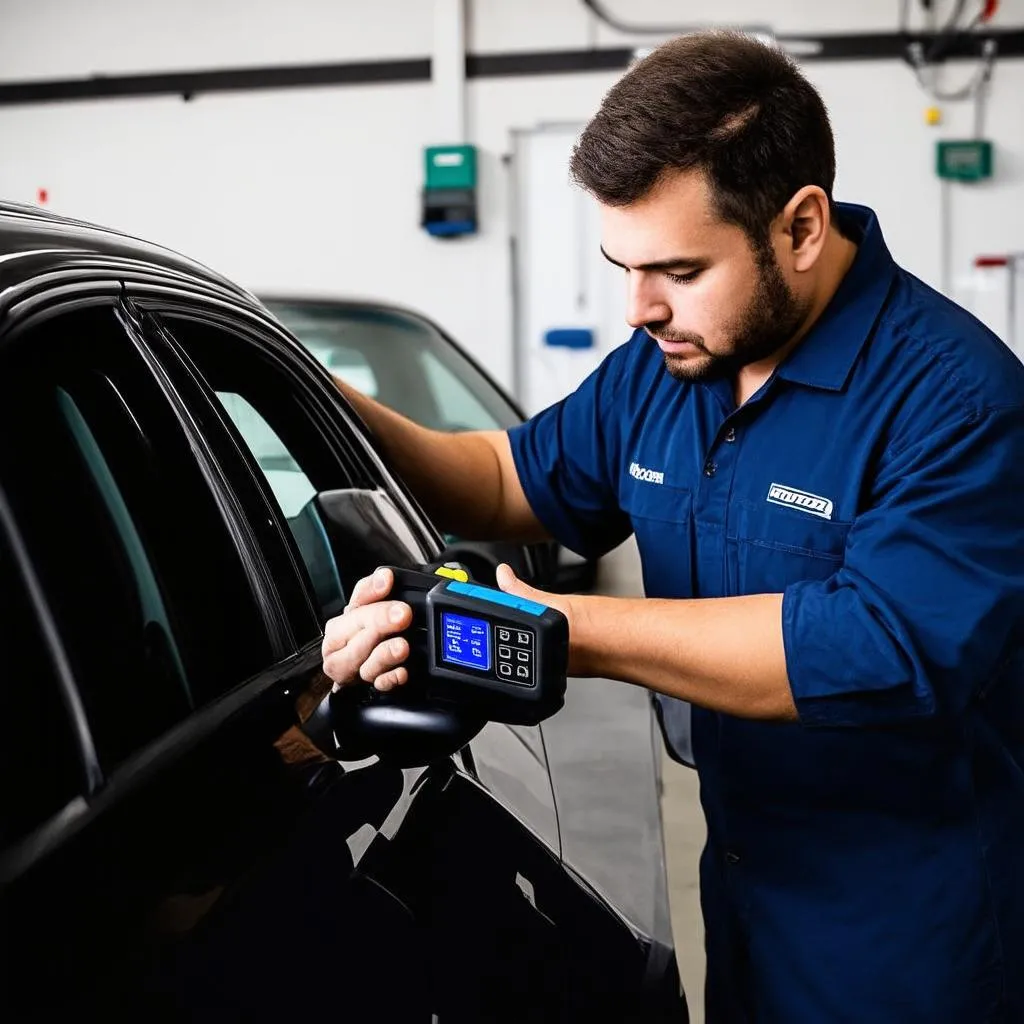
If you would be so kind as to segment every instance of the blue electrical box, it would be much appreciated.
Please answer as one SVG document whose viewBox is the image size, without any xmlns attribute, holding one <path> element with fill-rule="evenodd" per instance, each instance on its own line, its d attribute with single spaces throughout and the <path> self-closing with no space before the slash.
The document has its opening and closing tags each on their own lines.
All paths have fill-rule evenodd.
<svg viewBox="0 0 1024 1024">
<path fill-rule="evenodd" d="M 592 349 L 595 345 L 594 330 L 582 328 L 560 328 L 547 331 L 544 336 L 544 342 L 546 346 L 573 349 Z"/>
</svg>

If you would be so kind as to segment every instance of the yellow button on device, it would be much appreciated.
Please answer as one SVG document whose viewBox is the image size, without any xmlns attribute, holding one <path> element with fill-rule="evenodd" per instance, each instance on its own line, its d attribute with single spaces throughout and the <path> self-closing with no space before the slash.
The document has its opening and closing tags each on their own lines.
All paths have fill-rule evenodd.
<svg viewBox="0 0 1024 1024">
<path fill-rule="evenodd" d="M 435 571 L 435 575 L 464 583 L 469 583 L 469 574 L 464 570 L 459 568 L 448 566 L 440 566 Z"/>
</svg>

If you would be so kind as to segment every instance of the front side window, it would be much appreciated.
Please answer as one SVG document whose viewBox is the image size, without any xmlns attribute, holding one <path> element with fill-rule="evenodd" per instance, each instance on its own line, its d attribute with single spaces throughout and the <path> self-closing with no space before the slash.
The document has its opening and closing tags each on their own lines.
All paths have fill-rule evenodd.
<svg viewBox="0 0 1024 1024">
<path fill-rule="evenodd" d="M 304 385 L 271 358 L 261 340 L 243 328 L 229 329 L 184 316 L 162 315 L 159 321 L 198 370 L 233 424 L 265 480 L 290 536 L 322 620 L 339 613 L 346 603 L 345 582 L 353 576 L 346 565 L 339 565 L 317 502 L 320 492 L 353 488 L 353 474 L 312 417 Z"/>
<path fill-rule="evenodd" d="M 15 442 L 0 450 L 0 473 L 17 523 L 65 644 L 102 766 L 108 770 L 206 703 L 226 692 L 274 661 L 265 628 L 231 535 L 183 430 L 134 345 L 116 321 L 113 309 L 95 307 L 55 317 L 11 343 L 0 365 L 0 431 Z"/>
</svg>

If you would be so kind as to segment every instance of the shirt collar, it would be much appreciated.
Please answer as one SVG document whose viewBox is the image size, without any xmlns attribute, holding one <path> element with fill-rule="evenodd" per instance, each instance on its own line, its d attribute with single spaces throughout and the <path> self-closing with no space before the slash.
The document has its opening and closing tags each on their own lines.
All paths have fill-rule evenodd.
<svg viewBox="0 0 1024 1024">
<path fill-rule="evenodd" d="M 843 233 L 859 244 L 854 261 L 828 305 L 805 337 L 777 369 L 777 377 L 791 382 L 829 390 L 841 390 L 885 303 L 897 268 L 886 246 L 875 213 L 867 207 L 836 203 Z"/>
</svg>

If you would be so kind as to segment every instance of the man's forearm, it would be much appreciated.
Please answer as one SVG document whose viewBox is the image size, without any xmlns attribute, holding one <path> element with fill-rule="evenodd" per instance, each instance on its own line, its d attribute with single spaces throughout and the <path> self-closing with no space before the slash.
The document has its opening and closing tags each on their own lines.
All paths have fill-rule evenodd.
<svg viewBox="0 0 1024 1024">
<path fill-rule="evenodd" d="M 603 676 L 633 683 L 713 709 L 746 718 L 795 720 L 797 715 L 787 675 L 781 620 L 782 594 L 695 600 L 629 599 L 588 596 L 568 598 L 571 625 L 570 672 L 575 675 Z"/>
<path fill-rule="evenodd" d="M 366 423 L 393 468 L 413 492 L 431 518 L 442 528 L 468 539 L 536 539 L 544 534 L 522 496 L 508 496 L 513 484 L 518 492 L 518 481 L 509 480 L 508 441 L 502 432 L 446 433 L 425 428 L 368 397 L 336 378 L 337 386 Z"/>
</svg>

